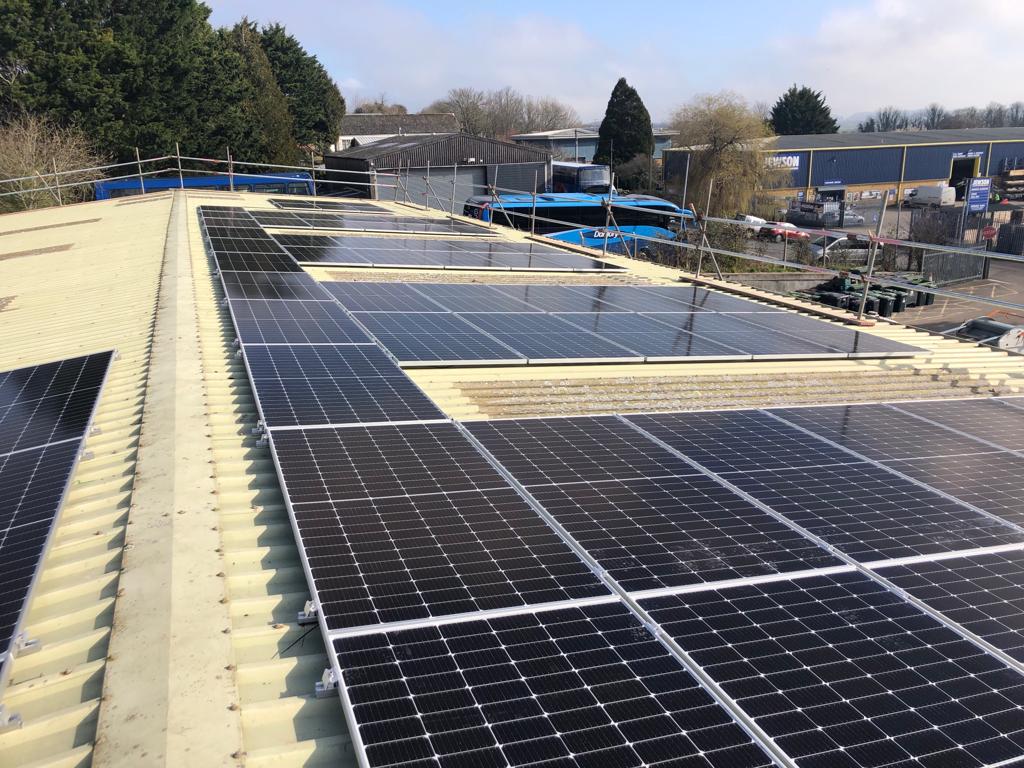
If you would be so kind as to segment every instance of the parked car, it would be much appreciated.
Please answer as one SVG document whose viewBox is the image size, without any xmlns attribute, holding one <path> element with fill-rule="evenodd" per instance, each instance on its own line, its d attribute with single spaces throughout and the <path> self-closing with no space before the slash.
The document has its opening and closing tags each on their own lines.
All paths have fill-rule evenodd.
<svg viewBox="0 0 1024 768">
<path fill-rule="evenodd" d="M 906 205 L 913 207 L 925 207 L 938 208 L 942 206 L 954 205 L 956 201 L 956 189 L 949 186 L 924 186 L 910 191 L 905 200 Z"/>
<path fill-rule="evenodd" d="M 757 234 L 759 238 L 782 242 L 784 239 L 789 240 L 810 240 L 810 234 L 798 229 L 794 224 L 787 222 L 766 222 L 759 230 Z"/>
<path fill-rule="evenodd" d="M 843 226 L 862 226 L 865 222 L 865 217 L 862 215 L 851 210 L 847 210 L 844 215 Z M 835 227 L 839 226 L 839 214 L 836 212 L 826 212 L 822 217 L 824 225 L 828 227 Z"/>
<path fill-rule="evenodd" d="M 748 237 L 752 237 L 757 235 L 762 227 L 768 222 L 763 218 L 747 214 L 737 213 L 734 219 L 746 225 L 745 227 Z"/>
<path fill-rule="evenodd" d="M 814 241 L 809 247 L 815 261 L 825 261 L 834 260 L 841 252 L 848 258 L 853 252 L 866 258 L 870 244 L 870 239 L 866 237 L 859 237 L 855 238 L 845 237 L 834 238 L 830 237 L 823 237 Z"/>
</svg>

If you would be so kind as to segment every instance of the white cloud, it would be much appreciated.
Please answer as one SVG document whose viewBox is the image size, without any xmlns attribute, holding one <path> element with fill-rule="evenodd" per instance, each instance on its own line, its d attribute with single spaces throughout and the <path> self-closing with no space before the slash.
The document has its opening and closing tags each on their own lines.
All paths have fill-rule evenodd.
<svg viewBox="0 0 1024 768">
<path fill-rule="evenodd" d="M 947 107 L 983 106 L 991 101 L 1013 102 L 1024 97 L 1018 74 L 1024 67 L 1024 48 L 1014 42 L 1024 36 L 1024 5 L 1018 0 L 872 0 L 857 7 L 842 7 L 827 12 L 812 36 L 775 38 L 769 45 L 767 75 L 776 77 L 774 94 L 796 81 L 823 90 L 834 111 L 840 114 L 868 110 L 891 104 L 906 108 L 920 108 L 935 100 Z M 759 89 L 772 94 L 764 75 L 754 79 Z"/>
</svg>

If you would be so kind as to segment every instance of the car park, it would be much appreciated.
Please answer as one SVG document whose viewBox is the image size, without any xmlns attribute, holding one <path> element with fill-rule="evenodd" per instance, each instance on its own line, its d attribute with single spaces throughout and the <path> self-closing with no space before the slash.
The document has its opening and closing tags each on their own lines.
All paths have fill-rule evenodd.
<svg viewBox="0 0 1024 768">
<path fill-rule="evenodd" d="M 866 237 L 837 237 L 827 236 L 818 239 L 810 245 L 810 251 L 816 261 L 832 261 L 839 260 L 846 261 L 855 256 L 866 258 L 870 244 L 870 239 Z"/>
<path fill-rule="evenodd" d="M 783 222 L 766 222 L 759 230 L 757 234 L 759 238 L 771 240 L 778 242 L 785 240 L 810 240 L 810 234 L 799 229 L 793 223 Z"/>
</svg>

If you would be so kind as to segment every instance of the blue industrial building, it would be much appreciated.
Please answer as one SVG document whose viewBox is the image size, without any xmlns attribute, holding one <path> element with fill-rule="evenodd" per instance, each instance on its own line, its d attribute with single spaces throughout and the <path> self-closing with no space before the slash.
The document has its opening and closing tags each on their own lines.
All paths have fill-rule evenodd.
<svg viewBox="0 0 1024 768">
<path fill-rule="evenodd" d="M 831 201 L 856 199 L 888 190 L 892 200 L 900 200 L 909 191 L 923 186 L 956 185 L 968 177 L 997 176 L 1009 170 L 1024 168 L 1024 127 L 1009 128 L 956 129 L 780 136 L 771 141 L 770 147 L 761 150 L 769 166 L 779 171 L 769 191 L 780 196 Z M 665 153 L 665 177 L 668 185 L 681 187 L 686 171 L 688 149 L 677 149 Z"/>
<path fill-rule="evenodd" d="M 598 145 L 598 132 L 583 128 L 567 128 L 554 130 L 513 135 L 509 138 L 515 142 L 549 151 L 557 159 L 571 160 L 588 163 L 592 161 Z M 671 147 L 675 133 L 671 131 L 654 130 L 655 147 L 653 156 L 655 160 L 661 159 L 664 151 Z"/>
</svg>

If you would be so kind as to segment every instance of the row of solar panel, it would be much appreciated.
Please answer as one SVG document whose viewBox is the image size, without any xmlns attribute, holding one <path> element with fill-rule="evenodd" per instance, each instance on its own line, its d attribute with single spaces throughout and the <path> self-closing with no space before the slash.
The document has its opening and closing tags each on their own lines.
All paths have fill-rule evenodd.
<svg viewBox="0 0 1024 768">
<path fill-rule="evenodd" d="M 484 226 L 448 219 L 396 215 L 386 211 L 374 212 L 345 213 L 309 211 L 296 212 L 280 210 L 276 211 L 254 211 L 253 216 L 258 223 L 266 227 L 329 230 L 333 229 L 363 231 L 409 233 L 417 234 L 428 233 L 471 235 L 489 237 L 497 234 Z"/>
<path fill-rule="evenodd" d="M 298 210 L 302 211 L 315 210 L 321 210 L 341 212 L 380 212 L 384 213 L 389 212 L 372 202 L 353 200 L 334 200 L 321 198 L 312 200 L 297 198 L 273 198 L 268 201 L 277 208 L 285 210 Z"/>
<path fill-rule="evenodd" d="M 875 484 L 886 493 L 872 496 L 864 461 L 763 412 L 725 414 L 674 414 L 634 419 L 689 456 L 722 458 L 717 478 L 617 418 L 501 421 L 471 425 L 471 431 L 618 583 L 640 589 L 672 584 L 672 594 L 641 599 L 642 617 L 663 629 L 777 747 L 800 766 L 918 765 L 988 765 L 1024 758 L 1024 676 L 985 648 L 989 642 L 1014 659 L 1024 660 L 1022 531 L 918 486 L 890 473 Z M 548 759 L 554 765 L 641 765 L 664 759 L 666 765 L 760 765 L 770 760 L 625 605 L 611 601 L 499 618 L 478 618 L 371 634 L 335 634 L 334 648 L 349 704 L 369 765 L 519 765 Z M 439 478 L 456 494 L 503 480 L 453 447 L 462 440 L 451 434 L 436 446 L 402 428 L 398 437 L 369 430 L 338 456 L 329 449 L 301 481 L 310 508 L 361 509 L 367 496 L 377 499 L 352 521 L 340 513 L 337 522 L 346 545 L 347 579 L 369 572 L 369 599 L 393 595 L 416 574 L 401 568 L 431 526 L 405 537 L 419 492 Z M 927 603 L 933 615 L 904 600 L 869 572 L 860 573 L 793 528 L 795 522 L 831 544 L 876 532 L 892 543 L 891 557 L 965 551 L 963 556 L 875 568 L 879 574 Z M 735 492 L 737 479 L 799 468 L 840 466 L 851 488 L 784 488 L 773 497 L 775 516 Z M 952 448 L 950 431 L 918 419 L 919 456 Z M 968 413 L 988 408 L 992 421 L 1024 425 L 1024 412 L 1007 403 L 965 404 Z M 801 410 L 838 421 L 845 417 L 841 408 Z M 357 465 L 368 440 L 388 448 Z M 969 555 L 976 546 L 1013 545 L 1008 551 Z M 914 509 L 925 515 L 918 532 L 903 522 Z M 890 411 L 874 407 L 860 411 L 882 422 Z M 318 539 L 334 526 L 323 515 Z M 387 457 L 388 472 L 367 472 Z M 704 579 L 703 591 L 678 591 Z M 949 535 L 940 537 L 932 524 L 940 520 Z M 905 443 L 906 431 L 882 433 Z M 821 501 L 816 508 L 800 503 L 806 496 Z M 329 466 L 334 477 L 313 482 Z M 454 573 L 439 574 L 450 586 Z"/>
<path fill-rule="evenodd" d="M 530 242 L 484 241 L 477 239 L 395 238 L 286 234 L 276 234 L 275 239 L 298 261 L 306 264 L 388 268 L 416 267 L 433 269 L 516 270 L 589 272 L 615 270 L 622 271 L 621 267 L 585 256 Z"/>
<path fill-rule="evenodd" d="M 33 587 L 112 358 L 110 351 L 0 373 L 0 696 L 9 676 L 9 663 L 17 649 L 18 635 Z"/>
</svg>

